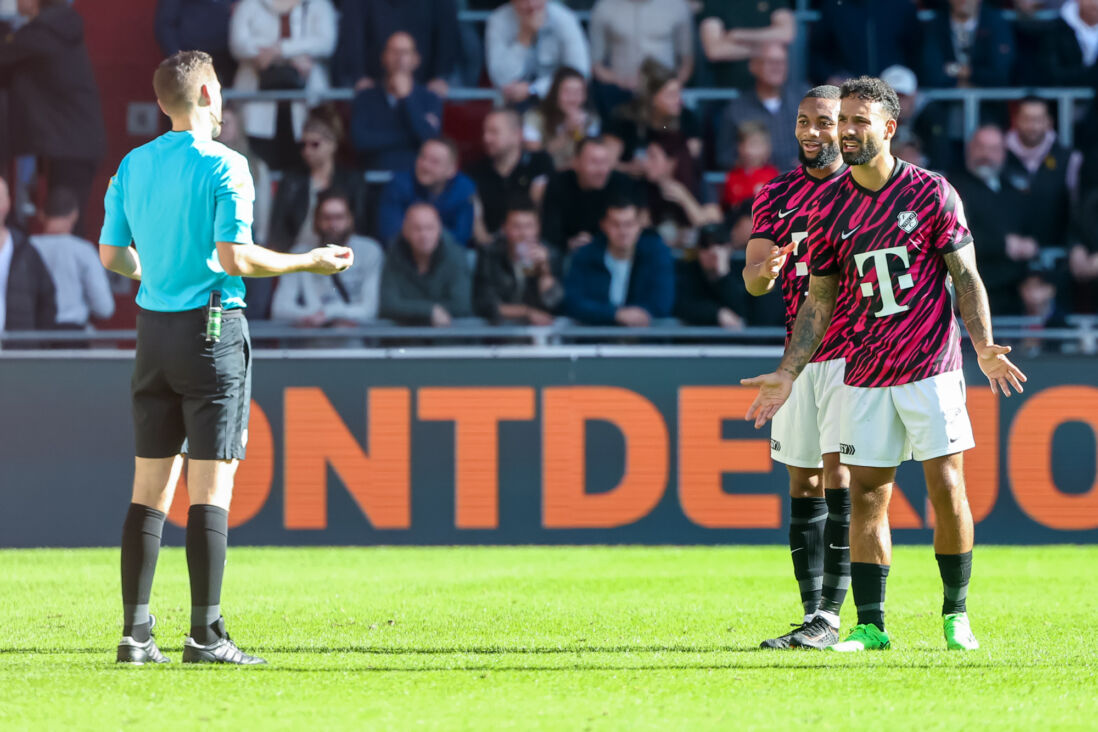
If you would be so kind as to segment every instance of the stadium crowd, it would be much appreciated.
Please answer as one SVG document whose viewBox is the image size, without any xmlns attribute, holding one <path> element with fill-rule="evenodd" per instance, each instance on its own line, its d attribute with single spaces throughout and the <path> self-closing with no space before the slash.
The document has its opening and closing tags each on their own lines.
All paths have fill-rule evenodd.
<svg viewBox="0 0 1098 732">
<path fill-rule="evenodd" d="M 154 33 L 164 55 L 192 47 L 212 54 L 224 86 L 245 95 L 225 108 L 221 140 L 247 157 L 256 186 L 254 239 L 280 251 L 304 250 L 324 241 L 354 248 L 357 266 L 330 280 L 293 276 L 249 282 L 249 317 L 312 327 L 385 321 L 443 327 L 462 317 L 545 325 L 561 315 L 579 323 L 642 326 L 664 318 L 734 330 L 749 325 L 782 325 L 781 297 L 748 297 L 740 274 L 755 192 L 771 178 L 800 164 L 793 130 L 797 105 L 807 87 L 863 74 L 880 75 L 896 89 L 904 105 L 896 153 L 913 163 L 946 173 L 963 198 L 995 315 L 1034 315 L 1049 326 L 1098 308 L 1098 106 L 1079 106 L 1074 149 L 1058 141 L 1054 104 L 1037 96 L 980 105 L 980 127 L 966 139 L 961 103 L 926 99 L 926 89 L 1011 87 L 1098 87 L 1098 0 L 922 0 L 817 0 L 815 21 L 802 24 L 783 0 L 158 0 Z M 18 160 L 35 157 L 49 187 L 33 218 L 21 186 L 0 184 L 0 329 L 80 328 L 110 315 L 109 282 L 78 244 L 97 235 L 83 226 L 93 173 L 106 152 L 101 113 L 79 16 L 65 0 L 17 0 L 22 18 L 0 44 L 0 171 L 20 181 Z M 497 89 L 498 104 L 447 100 L 453 89 L 480 86 Z M 684 104 L 689 87 L 737 89 L 732 100 Z M 309 107 L 304 98 L 334 88 L 354 89 L 353 101 Z M 258 100 L 252 92 L 301 92 L 296 101 Z M 491 11 L 483 25 L 457 20 L 463 10 Z M 790 63 L 796 48 L 807 49 L 805 64 Z M 705 172 L 720 170 L 724 181 L 714 187 Z"/>
</svg>

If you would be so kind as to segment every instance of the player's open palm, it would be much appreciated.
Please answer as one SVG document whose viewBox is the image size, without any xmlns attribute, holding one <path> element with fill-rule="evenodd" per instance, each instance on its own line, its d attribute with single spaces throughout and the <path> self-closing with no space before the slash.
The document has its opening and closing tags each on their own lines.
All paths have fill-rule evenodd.
<svg viewBox="0 0 1098 732">
<path fill-rule="evenodd" d="M 1011 396 L 1011 386 L 1019 394 L 1023 392 L 1022 383 L 1027 382 L 1027 376 L 1005 356 L 1012 350 L 1009 346 L 999 346 L 993 344 L 978 350 L 978 362 L 981 369 L 991 384 L 993 391 L 997 390 L 1007 397 Z"/>
<path fill-rule="evenodd" d="M 346 270 L 353 264 L 353 250 L 347 247 L 330 245 L 314 249 L 311 253 L 314 263 L 310 266 L 309 271 L 317 274 L 326 275 L 336 274 Z"/>
<path fill-rule="evenodd" d="M 780 408 L 788 399 L 792 391 L 793 379 L 789 374 L 782 372 L 775 372 L 741 380 L 741 386 L 759 386 L 759 392 L 746 414 L 745 419 L 749 420 L 754 419 L 755 428 L 760 428 L 773 417 Z"/>
</svg>

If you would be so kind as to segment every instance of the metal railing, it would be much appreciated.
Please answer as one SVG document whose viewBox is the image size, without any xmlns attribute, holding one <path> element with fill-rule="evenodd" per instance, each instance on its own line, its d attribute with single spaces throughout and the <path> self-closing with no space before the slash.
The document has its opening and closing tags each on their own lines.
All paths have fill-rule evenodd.
<svg viewBox="0 0 1098 732">
<path fill-rule="evenodd" d="M 352 347 L 395 348 L 410 346 L 417 348 L 467 346 L 474 348 L 541 348 L 574 345 L 610 345 L 616 348 L 676 345 L 737 346 L 782 346 L 786 329 L 779 327 L 750 327 L 737 331 L 713 327 L 686 326 L 674 319 L 660 319 L 649 327 L 583 326 L 562 317 L 550 326 L 494 325 L 481 318 L 458 319 L 451 327 L 399 326 L 390 321 L 381 321 L 354 327 L 303 328 L 266 321 L 250 322 L 251 337 L 257 349 L 303 349 Z M 1007 342 L 1034 339 L 1059 344 L 1064 352 L 1091 355 L 1098 354 L 1098 315 L 1076 315 L 1067 317 L 1067 328 L 1041 328 L 1041 320 L 1034 317 L 1005 316 L 994 319 L 996 340 Z M 0 342 L 6 349 L 3 354 L 25 354 L 28 349 L 59 348 L 88 345 L 110 349 L 130 349 L 136 338 L 135 329 L 92 331 L 21 331 L 0 333 Z"/>
</svg>

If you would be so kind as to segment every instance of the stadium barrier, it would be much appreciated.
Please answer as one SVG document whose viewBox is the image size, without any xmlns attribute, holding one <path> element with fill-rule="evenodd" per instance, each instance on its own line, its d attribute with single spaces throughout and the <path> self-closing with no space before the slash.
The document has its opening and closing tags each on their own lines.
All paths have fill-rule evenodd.
<svg viewBox="0 0 1098 732">
<path fill-rule="evenodd" d="M 756 431 L 742 419 L 754 392 L 735 386 L 740 378 L 772 369 L 780 348 L 738 346 L 563 346 L 258 352 L 248 458 L 240 470 L 231 517 L 234 544 L 350 545 L 389 544 L 785 543 L 786 471 L 770 460 L 768 431 Z M 0 546 L 115 546 L 132 479 L 132 433 L 128 394 L 132 354 L 121 350 L 55 354 L 6 352 L 0 361 L 0 490 Z M 967 455 L 966 474 L 979 543 L 1098 542 L 1098 393 L 1093 358 L 1060 356 L 1018 360 L 1030 377 L 1025 395 L 1009 399 L 993 396 L 969 355 L 969 407 L 979 446 Z M 917 464 L 902 466 L 890 515 L 897 542 L 930 542 L 933 519 Z M 182 544 L 185 482 L 171 511 L 167 543 Z"/>
</svg>

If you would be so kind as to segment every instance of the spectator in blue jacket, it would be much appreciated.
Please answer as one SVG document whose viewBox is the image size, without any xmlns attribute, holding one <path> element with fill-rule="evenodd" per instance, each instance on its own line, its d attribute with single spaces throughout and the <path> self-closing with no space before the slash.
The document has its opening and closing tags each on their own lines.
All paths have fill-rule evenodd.
<svg viewBox="0 0 1098 732">
<path fill-rule="evenodd" d="M 930 88 L 1007 86 L 1010 82 L 1015 53 L 1014 30 L 997 9 L 978 0 L 951 0 L 949 13 L 939 13 L 925 25 L 921 82 Z"/>
<path fill-rule="evenodd" d="M 424 141 L 438 137 L 441 129 L 442 101 L 437 95 L 415 81 L 414 74 L 421 61 L 413 37 L 404 31 L 391 35 L 381 57 L 386 76 L 380 84 L 360 91 L 354 99 L 351 119 L 352 141 L 359 154 L 362 166 L 369 170 L 404 170 L 413 167 L 418 150 Z"/>
<path fill-rule="evenodd" d="M 868 75 L 877 76 L 885 68 L 898 64 L 914 69 L 921 68 L 921 36 L 915 0 L 823 0 L 820 9 L 820 20 L 812 25 L 810 32 L 810 44 L 809 73 L 815 83 L 830 83 L 853 76 Z"/>
<path fill-rule="evenodd" d="M 158 0 L 155 15 L 155 37 L 165 58 L 183 50 L 201 50 L 212 56 L 216 72 L 222 84 L 230 84 L 235 76 L 236 62 L 229 50 L 229 25 L 235 0 Z"/>
<path fill-rule="evenodd" d="M 602 233 L 594 241 L 581 247 L 573 254 L 565 282 L 565 310 L 570 317 L 585 324 L 602 325 L 649 326 L 654 318 L 664 318 L 670 315 L 674 301 L 675 276 L 671 252 L 656 232 L 648 231 L 642 233 L 638 208 L 627 198 L 615 198 L 610 203 L 601 223 Z"/>
<path fill-rule="evenodd" d="M 443 97 L 448 90 L 446 80 L 459 64 L 459 27 L 455 0 L 342 0 L 339 43 L 332 65 L 334 85 L 339 86 L 354 86 L 357 91 L 381 82 L 383 72 L 378 52 L 395 32 L 404 31 L 411 35 L 423 55 L 423 62 L 416 72 L 415 79 Z"/>
<path fill-rule="evenodd" d="M 380 203 L 378 232 L 384 246 L 400 233 L 406 210 L 414 203 L 428 203 L 438 211 L 444 228 L 460 246 L 469 246 L 473 232 L 475 185 L 472 180 L 458 170 L 458 150 L 452 140 L 441 138 L 424 142 L 415 161 L 413 170 L 396 173 L 383 191 Z"/>
</svg>

